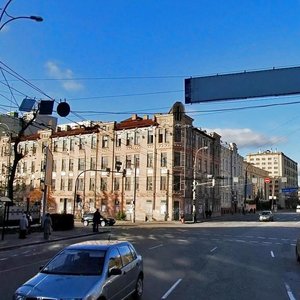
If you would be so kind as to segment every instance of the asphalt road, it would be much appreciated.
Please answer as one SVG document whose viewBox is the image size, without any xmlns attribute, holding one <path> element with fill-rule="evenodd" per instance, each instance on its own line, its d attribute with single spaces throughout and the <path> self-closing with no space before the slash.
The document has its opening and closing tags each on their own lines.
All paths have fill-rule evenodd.
<svg viewBox="0 0 300 300">
<path fill-rule="evenodd" d="M 292 213 L 276 213 L 274 222 L 263 223 L 257 222 L 257 216 L 242 216 L 239 221 L 219 220 L 196 224 L 188 224 L 184 226 L 161 226 L 163 225 L 136 227 L 111 227 L 110 239 L 123 239 L 130 240 L 144 257 L 144 269 L 145 273 L 144 290 L 144 300 L 168 299 L 224 299 L 228 300 L 241 299 L 251 300 L 255 299 L 290 300 L 300 299 L 300 267 L 295 258 L 295 246 L 296 240 L 300 235 L 300 214 Z M 83 240 L 92 239 L 96 237 L 86 237 L 40 245 L 30 246 L 12 250 L 0 252 L 0 300 L 11 299 L 13 293 L 16 288 L 36 273 L 42 265 L 64 246 Z M 109 234 L 97 236 L 106 240 Z"/>
</svg>

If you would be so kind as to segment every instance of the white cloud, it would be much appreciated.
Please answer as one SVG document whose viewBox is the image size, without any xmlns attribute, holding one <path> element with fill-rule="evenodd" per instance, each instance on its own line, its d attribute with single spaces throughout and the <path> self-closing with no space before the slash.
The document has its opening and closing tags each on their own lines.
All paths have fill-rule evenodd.
<svg viewBox="0 0 300 300">
<path fill-rule="evenodd" d="M 68 69 L 64 69 L 60 68 L 58 64 L 52 61 L 48 61 L 45 65 L 48 75 L 54 78 L 59 79 L 60 79 L 61 86 L 67 91 L 77 91 L 83 89 L 84 87 L 83 85 L 74 80 L 72 80 L 74 76 L 72 70 Z"/>
<path fill-rule="evenodd" d="M 286 142 L 287 138 L 282 136 L 267 136 L 263 134 L 255 132 L 250 129 L 246 128 L 230 129 L 232 128 L 215 128 L 213 129 L 204 129 L 210 132 L 215 132 L 221 135 L 221 140 L 228 143 L 236 143 L 239 149 L 244 148 L 248 148 L 248 147 L 252 148 L 263 147 L 269 146 L 276 145 Z"/>
</svg>

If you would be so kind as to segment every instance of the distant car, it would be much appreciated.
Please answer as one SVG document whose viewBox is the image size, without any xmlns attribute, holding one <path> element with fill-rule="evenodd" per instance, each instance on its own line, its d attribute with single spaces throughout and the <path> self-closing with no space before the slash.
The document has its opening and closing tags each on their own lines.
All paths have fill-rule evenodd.
<svg viewBox="0 0 300 300">
<path fill-rule="evenodd" d="M 274 217 L 272 211 L 266 210 L 267 211 L 262 211 L 259 215 L 259 221 L 274 221 Z"/>
<path fill-rule="evenodd" d="M 132 294 L 134 299 L 141 299 L 143 292 L 143 281 L 144 277 L 142 257 L 137 253 L 132 244 L 126 241 L 113 241 L 105 242 L 96 240 L 94 241 L 87 241 L 71 245 L 62 250 L 43 267 L 35 276 L 30 279 L 15 291 L 13 299 L 16 300 L 49 299 L 76 299 L 85 300 L 96 299 L 124 299 Z"/>
<path fill-rule="evenodd" d="M 297 213 L 300 213 L 300 205 L 297 205 L 296 210 Z"/>
<path fill-rule="evenodd" d="M 115 224 L 115 219 L 110 217 L 106 218 L 103 216 L 101 216 L 99 225 L 102 227 L 107 226 L 111 226 Z M 88 226 L 91 223 L 93 223 L 93 217 L 94 213 L 85 213 L 82 218 L 81 221 L 82 222 L 84 226 Z"/>
</svg>

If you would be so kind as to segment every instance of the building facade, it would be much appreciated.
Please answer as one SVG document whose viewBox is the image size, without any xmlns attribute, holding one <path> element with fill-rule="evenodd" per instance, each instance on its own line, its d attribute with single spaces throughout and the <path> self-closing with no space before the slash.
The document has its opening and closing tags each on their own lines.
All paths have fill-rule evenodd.
<svg viewBox="0 0 300 300">
<path fill-rule="evenodd" d="M 278 151 L 272 151 L 269 150 L 261 152 L 248 154 L 246 158 L 248 163 L 250 163 L 268 172 L 270 179 L 265 188 L 268 190 L 269 199 L 273 205 L 276 204 L 283 208 L 288 208 L 292 205 L 291 200 L 292 202 L 297 198 L 298 188 L 298 168 L 297 163 L 287 156 L 282 152 Z"/>
<path fill-rule="evenodd" d="M 128 220 L 178 220 L 182 214 L 187 219 L 191 219 L 194 205 L 199 218 L 204 217 L 203 212 L 209 209 L 215 214 L 220 214 L 220 183 L 212 186 L 210 178 L 220 177 L 220 136 L 215 133 L 210 134 L 193 126 L 193 119 L 186 114 L 182 103 L 176 102 L 168 113 L 154 115 L 151 119 L 147 116 L 140 117 L 135 114 L 130 118 L 120 122 L 85 122 L 81 124 L 72 124 L 58 125 L 55 130 L 47 129 L 41 130 L 37 133 L 25 136 L 19 146 L 25 155 L 19 163 L 15 180 L 16 198 L 24 201 L 32 189 L 42 189 L 47 200 L 51 195 L 55 203 L 55 211 L 80 214 L 86 211 L 94 211 L 97 207 L 103 212 L 115 215 L 119 212 L 125 212 Z M 0 161 L 1 168 L 0 181 L 3 193 L 10 161 L 14 160 L 11 151 L 8 161 L 7 137 L 2 137 L 0 143 L 1 154 Z M 194 200 L 193 183 L 195 179 L 194 165 L 197 169 L 197 192 Z M 197 151 L 204 147 L 205 151 Z M 49 184 L 49 173 L 51 179 Z"/>
</svg>

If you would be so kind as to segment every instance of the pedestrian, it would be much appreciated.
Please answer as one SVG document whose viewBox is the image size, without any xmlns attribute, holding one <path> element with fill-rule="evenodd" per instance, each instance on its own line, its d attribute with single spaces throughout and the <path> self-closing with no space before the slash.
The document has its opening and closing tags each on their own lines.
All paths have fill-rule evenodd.
<svg viewBox="0 0 300 300">
<path fill-rule="evenodd" d="M 20 230 L 19 234 L 19 238 L 21 239 L 25 239 L 26 238 L 26 234 L 28 226 L 28 221 L 25 213 L 23 213 L 19 223 L 19 230 Z"/>
<path fill-rule="evenodd" d="M 93 218 L 93 232 L 98 232 L 99 228 L 99 225 L 101 216 L 98 207 L 94 213 Z"/>
<path fill-rule="evenodd" d="M 30 234 L 31 232 L 31 228 L 32 220 L 33 220 L 30 212 L 27 212 L 26 216 L 28 223 L 27 234 Z"/>
<path fill-rule="evenodd" d="M 44 235 L 44 239 L 48 240 L 51 234 L 52 228 L 52 221 L 51 217 L 49 213 L 47 213 L 43 221 L 43 227 Z"/>
</svg>

